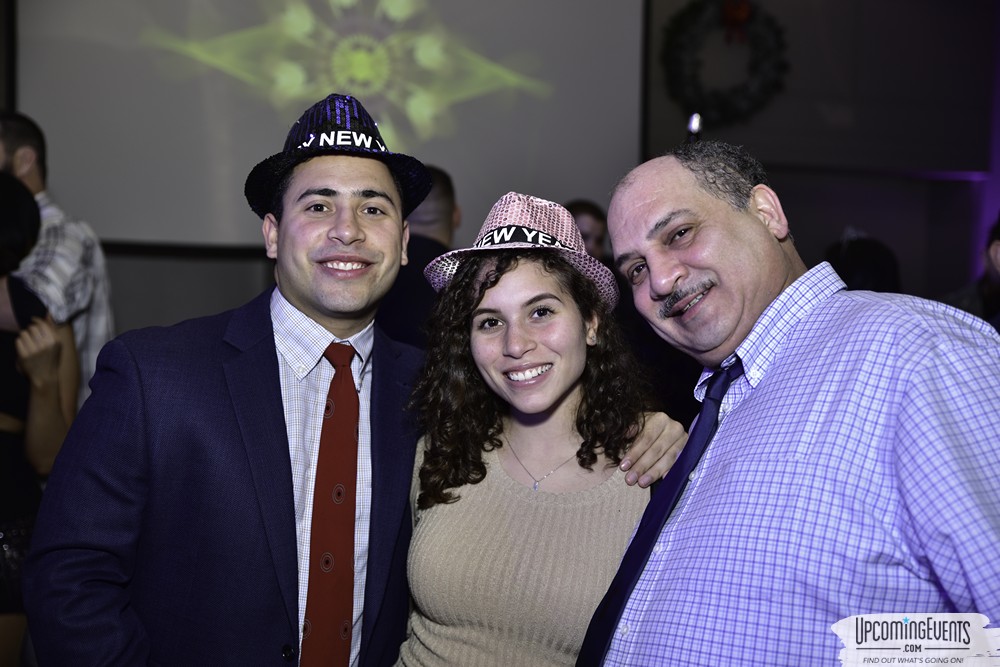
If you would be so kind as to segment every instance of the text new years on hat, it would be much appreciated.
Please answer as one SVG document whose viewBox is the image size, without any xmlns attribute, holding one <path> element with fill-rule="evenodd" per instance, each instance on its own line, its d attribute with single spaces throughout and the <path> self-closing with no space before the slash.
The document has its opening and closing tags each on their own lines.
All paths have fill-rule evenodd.
<svg viewBox="0 0 1000 667">
<path fill-rule="evenodd" d="M 339 130 L 323 133 L 319 135 L 319 147 L 332 146 L 346 146 L 363 147 L 367 149 L 371 148 L 373 137 L 367 134 L 345 130 Z M 316 139 L 318 135 L 312 134 L 307 142 L 300 144 L 297 148 L 307 148 L 311 146 Z M 379 151 L 387 151 L 386 147 L 376 139 L 373 139 Z"/>
<path fill-rule="evenodd" d="M 551 235 L 528 227 L 512 225 L 498 228 L 490 232 L 477 242 L 475 247 L 484 247 L 516 243 L 526 243 L 539 246 L 572 249 Z"/>
</svg>

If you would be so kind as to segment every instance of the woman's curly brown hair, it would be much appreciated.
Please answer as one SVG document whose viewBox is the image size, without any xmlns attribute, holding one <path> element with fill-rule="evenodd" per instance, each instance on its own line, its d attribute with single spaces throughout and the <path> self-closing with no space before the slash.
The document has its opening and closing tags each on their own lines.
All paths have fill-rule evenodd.
<svg viewBox="0 0 1000 667">
<path fill-rule="evenodd" d="M 421 486 L 418 502 L 420 510 L 459 499 L 450 489 L 481 482 L 487 475 L 482 453 L 501 447 L 502 418 L 510 407 L 487 386 L 475 364 L 471 350 L 472 313 L 492 286 L 522 261 L 539 263 L 573 298 L 585 321 L 598 315 L 597 344 L 588 347 L 586 364 L 582 377 L 582 396 L 577 413 L 577 429 L 583 439 L 576 456 L 580 466 L 591 469 L 601 451 L 617 465 L 642 426 L 644 411 L 650 406 L 642 371 L 625 343 L 620 330 L 601 298 L 594 284 L 554 251 L 526 249 L 477 252 L 466 257 L 451 282 L 442 291 L 430 318 L 426 369 L 416 387 L 412 399 L 426 443 L 426 454 L 419 474 Z"/>
</svg>

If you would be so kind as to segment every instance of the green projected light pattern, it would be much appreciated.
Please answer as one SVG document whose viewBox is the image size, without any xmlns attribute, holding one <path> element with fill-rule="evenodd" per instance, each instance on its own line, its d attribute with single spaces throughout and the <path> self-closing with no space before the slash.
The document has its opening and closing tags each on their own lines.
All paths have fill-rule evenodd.
<svg viewBox="0 0 1000 667">
<path fill-rule="evenodd" d="M 520 91 L 540 96 L 548 96 L 551 86 L 503 67 L 463 46 L 428 10 L 428 0 L 328 0 L 324 3 L 289 0 L 266 11 L 271 18 L 256 26 L 203 39 L 182 38 L 154 28 L 141 36 L 144 44 L 179 54 L 231 76 L 266 96 L 276 108 L 302 108 L 334 91 L 355 94 L 378 116 L 381 134 L 395 151 L 405 149 L 409 134 L 421 141 L 453 133 L 454 121 L 449 109 L 460 102 L 504 91 Z M 406 120 L 398 129 L 392 120 L 396 115 Z M 323 11 L 315 11 L 312 5 L 323 5 Z"/>
</svg>

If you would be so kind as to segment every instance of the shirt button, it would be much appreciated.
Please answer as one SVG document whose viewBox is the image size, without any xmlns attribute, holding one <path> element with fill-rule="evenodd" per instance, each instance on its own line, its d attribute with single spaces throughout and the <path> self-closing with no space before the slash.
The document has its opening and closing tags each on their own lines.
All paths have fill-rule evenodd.
<svg viewBox="0 0 1000 667">
<path fill-rule="evenodd" d="M 627 623 L 621 623 L 618 627 L 619 634 L 623 637 L 627 636 L 629 632 L 629 628 Z"/>
<path fill-rule="evenodd" d="M 305 366 L 301 365 L 299 365 L 296 370 L 296 373 L 301 376 L 306 374 L 306 370 Z"/>
<path fill-rule="evenodd" d="M 654 554 L 659 554 L 662 550 L 662 545 L 658 543 L 656 543 L 653 548 L 652 550 Z"/>
<path fill-rule="evenodd" d="M 692 481 L 696 480 L 697 478 L 697 473 L 694 471 L 692 471 L 689 475 L 689 480 Z"/>
</svg>

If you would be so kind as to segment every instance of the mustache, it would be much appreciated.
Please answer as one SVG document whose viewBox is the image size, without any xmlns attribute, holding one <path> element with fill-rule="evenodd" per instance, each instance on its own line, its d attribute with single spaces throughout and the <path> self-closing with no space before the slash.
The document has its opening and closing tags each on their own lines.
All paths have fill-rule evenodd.
<svg viewBox="0 0 1000 667">
<path fill-rule="evenodd" d="M 671 292 L 662 302 L 659 309 L 658 314 L 661 319 L 666 319 L 673 316 L 673 312 L 677 304 L 689 297 L 702 293 L 714 286 L 714 283 L 710 280 L 706 280 L 693 286 Z"/>
</svg>

